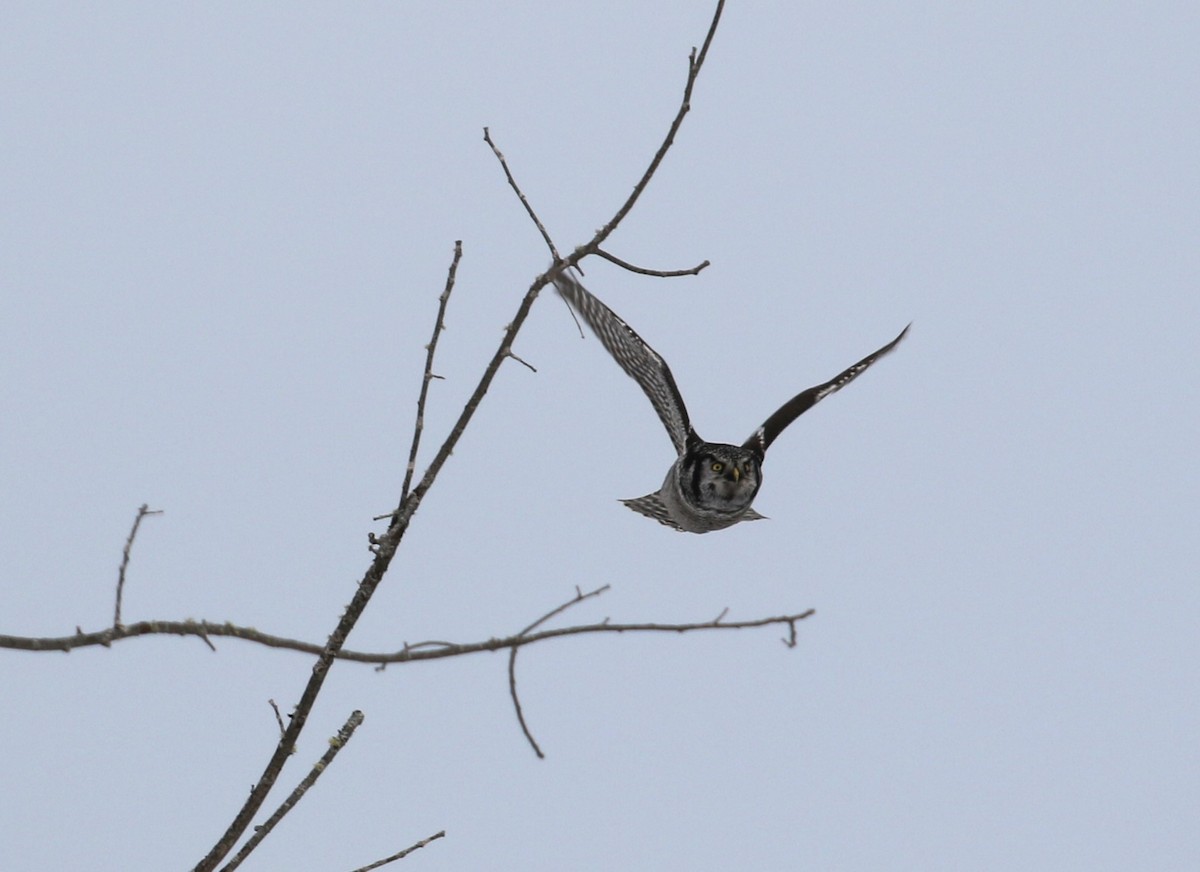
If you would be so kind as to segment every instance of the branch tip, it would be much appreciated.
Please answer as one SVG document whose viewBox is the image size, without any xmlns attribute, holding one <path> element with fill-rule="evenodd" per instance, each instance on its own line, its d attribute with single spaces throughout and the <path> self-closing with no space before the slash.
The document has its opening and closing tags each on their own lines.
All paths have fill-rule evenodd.
<svg viewBox="0 0 1200 872">
<path fill-rule="evenodd" d="M 405 849 L 397 853 L 354 870 L 351 872 L 369 872 L 382 866 L 403 858 L 417 850 L 422 848 L 433 842 L 446 836 L 446 831 L 444 830 L 417 842 Z"/>
<path fill-rule="evenodd" d="M 604 259 L 609 261 L 626 270 L 636 274 L 659 277 L 677 277 L 695 275 L 712 264 L 707 259 L 695 266 L 687 269 L 671 270 L 658 270 L 636 266 L 600 248 L 596 248 L 594 253 Z"/>
</svg>

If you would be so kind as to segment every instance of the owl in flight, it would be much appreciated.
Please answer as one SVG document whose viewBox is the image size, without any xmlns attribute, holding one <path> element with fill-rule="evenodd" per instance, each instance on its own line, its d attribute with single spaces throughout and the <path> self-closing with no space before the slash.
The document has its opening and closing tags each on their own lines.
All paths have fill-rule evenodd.
<svg viewBox="0 0 1200 872">
<path fill-rule="evenodd" d="M 640 384 L 670 436 L 678 455 L 658 492 L 622 502 L 631 509 L 679 531 L 703 533 L 721 529 L 742 521 L 764 518 L 750 507 L 761 485 L 761 467 L 767 448 L 797 417 L 824 398 L 847 385 L 898 344 L 910 328 L 906 326 L 896 338 L 830 380 L 799 393 L 774 412 L 742 445 L 705 442 L 692 428 L 686 408 L 667 363 L 630 326 L 580 284 L 566 269 L 553 280 L 557 291 L 580 314 L 623 370 Z"/>
</svg>

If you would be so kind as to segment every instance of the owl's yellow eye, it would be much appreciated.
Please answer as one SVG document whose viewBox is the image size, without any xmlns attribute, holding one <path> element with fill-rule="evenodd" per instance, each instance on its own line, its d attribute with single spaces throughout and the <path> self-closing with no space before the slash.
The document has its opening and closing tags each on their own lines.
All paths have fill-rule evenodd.
<svg viewBox="0 0 1200 872">
<path fill-rule="evenodd" d="M 720 462 L 713 462 L 710 468 L 715 473 L 720 473 L 724 470 L 724 465 Z"/>
</svg>

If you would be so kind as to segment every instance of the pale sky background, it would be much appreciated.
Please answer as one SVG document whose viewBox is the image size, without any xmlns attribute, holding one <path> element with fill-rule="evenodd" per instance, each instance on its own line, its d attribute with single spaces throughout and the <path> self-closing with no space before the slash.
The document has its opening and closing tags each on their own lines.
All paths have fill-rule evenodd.
<svg viewBox="0 0 1200 872">
<path fill-rule="evenodd" d="M 331 769 L 244 868 L 348 870 L 445 828 L 449 836 L 404 861 L 406 869 L 1186 870 L 1200 868 L 1200 473 L 1200 352 L 1200 7 L 1193 3 L 730 3 L 676 147 L 609 249 L 648 267 L 713 266 L 697 278 L 648 280 L 593 261 L 586 282 L 668 359 L 703 437 L 739 442 L 792 393 L 829 377 L 915 322 L 907 342 L 856 383 L 803 417 L 771 448 L 757 508 L 772 519 L 700 537 L 671 532 L 616 503 L 659 486 L 672 450 L 646 399 L 552 295 L 540 298 L 515 348 L 538 372 L 508 363 L 414 523 L 350 647 L 377 650 L 426 639 L 469 641 L 513 633 L 581 588 L 613 588 L 559 621 L 690 621 L 817 609 L 789 651 L 777 631 L 570 639 L 524 650 L 518 665 L 526 716 L 549 758 L 536 760 L 512 716 L 503 654 L 385 670 L 338 664 L 270 808 L 284 797 L 355 707 L 367 720 Z M 6 4 L 0 15 L 0 566 L 0 634 L 62 635 L 107 624 L 123 539 L 141 502 L 166 512 L 142 526 L 128 580 L 125 620 L 204 618 L 322 642 L 368 563 L 366 534 L 399 494 L 424 352 L 455 238 L 465 249 L 429 401 L 424 458 L 442 439 L 547 253 L 481 138 L 487 124 L 561 249 L 584 243 L 621 203 L 662 138 L 712 11 L 708 3 L 394 3 L 354 4 Z M 311 658 L 230 641 L 150 638 L 65 655 L 0 652 L 0 865 L 5 869 L 189 869 L 225 829 L 277 740 L 268 698 L 290 708 L 307 680 Z"/>
</svg>

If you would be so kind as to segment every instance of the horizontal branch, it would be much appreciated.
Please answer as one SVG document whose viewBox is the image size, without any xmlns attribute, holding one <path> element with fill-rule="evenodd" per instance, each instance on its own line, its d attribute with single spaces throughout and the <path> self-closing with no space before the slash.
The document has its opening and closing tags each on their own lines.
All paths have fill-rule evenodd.
<svg viewBox="0 0 1200 872">
<path fill-rule="evenodd" d="M 335 656 L 340 660 L 381 665 L 439 659 L 489 651 L 509 650 L 565 636 L 612 633 L 682 633 L 698 631 L 754 629 L 771 626 L 788 626 L 794 635 L 795 623 L 815 614 L 813 609 L 804 612 L 739 621 L 729 621 L 721 617 L 711 621 L 688 623 L 617 623 L 605 622 L 550 629 L 469 643 L 425 642 L 411 644 L 392 652 L 364 652 L 342 648 Z M 268 647 L 319 655 L 324 649 L 324 645 L 284 637 L 229 623 L 187 620 L 183 621 L 143 621 L 105 630 L 59 637 L 30 637 L 0 635 L 0 649 L 22 650 L 35 652 L 54 651 L 68 652 L 80 648 L 100 646 L 108 647 L 116 642 L 143 636 L 168 635 L 196 637 L 211 645 L 211 639 L 217 637 L 234 638 Z"/>
</svg>

